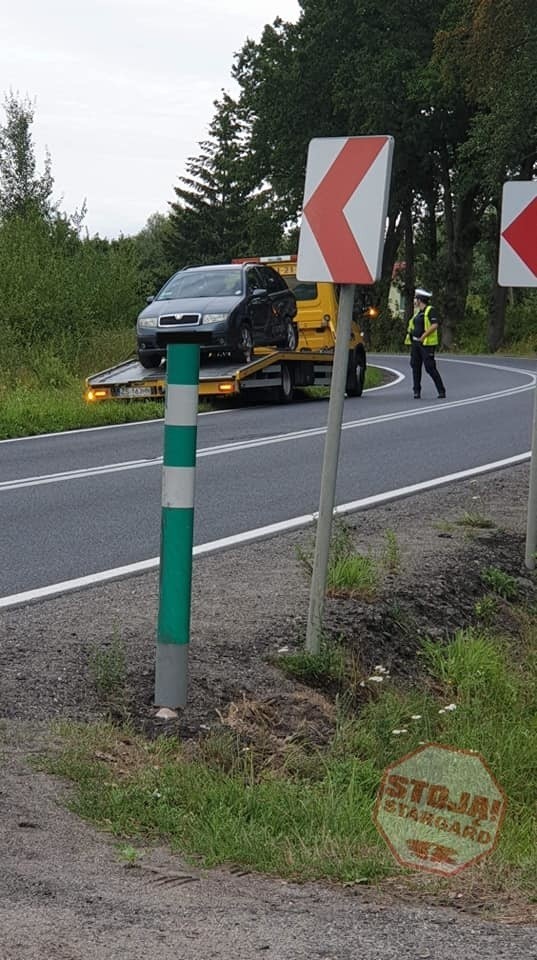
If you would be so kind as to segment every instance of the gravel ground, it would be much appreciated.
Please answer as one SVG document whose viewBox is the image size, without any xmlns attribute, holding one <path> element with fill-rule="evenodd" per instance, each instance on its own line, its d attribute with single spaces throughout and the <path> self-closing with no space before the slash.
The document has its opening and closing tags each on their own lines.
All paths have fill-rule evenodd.
<svg viewBox="0 0 537 960">
<path fill-rule="evenodd" d="M 197 560 L 194 566 L 189 704 L 182 718 L 166 727 L 156 721 L 152 704 L 154 641 L 158 588 L 156 575 L 145 575 L 0 614 L 1 753 L 0 820 L 3 856 L 0 877 L 0 957 L 4 960 L 99 960 L 106 957 L 134 960 L 156 953 L 162 958 L 255 958 L 259 954 L 276 959 L 424 958 L 448 955 L 456 960 L 472 956 L 537 958 L 537 941 L 530 911 L 512 903 L 496 903 L 496 914 L 510 922 L 487 921 L 471 912 L 482 905 L 445 888 L 442 903 L 398 885 L 350 889 L 324 885 L 299 885 L 221 870 L 194 870 L 160 847 L 144 857 L 143 868 L 127 869 L 120 863 L 114 841 L 74 817 L 63 805 L 69 788 L 32 768 L 27 761 L 50 741 L 50 719 L 97 720 L 110 710 L 94 685 L 95 657 L 122 644 L 127 656 L 126 685 L 111 708 L 151 736 L 170 730 L 187 738 L 226 722 L 252 735 L 252 704 L 262 704 L 275 742 L 300 724 L 321 742 L 333 729 L 329 691 L 312 691 L 285 679 L 271 660 L 283 645 L 293 649 L 304 635 L 309 595 L 308 582 L 297 559 L 296 546 L 308 547 L 312 533 L 295 533 Z M 386 581 L 375 605 L 333 598 L 326 603 L 326 631 L 354 646 L 365 670 L 381 661 L 403 682 L 419 674 L 415 643 L 401 625 L 411 615 L 419 633 L 442 639 L 463 623 L 475 600 L 482 568 L 495 565 L 517 577 L 529 600 L 536 589 L 523 564 L 528 477 L 528 466 L 520 466 L 361 513 L 350 518 L 358 548 L 379 555 L 386 546 L 385 531 L 395 531 L 404 569 Z M 465 514 L 481 515 L 498 525 L 489 531 L 456 525 Z"/>
</svg>

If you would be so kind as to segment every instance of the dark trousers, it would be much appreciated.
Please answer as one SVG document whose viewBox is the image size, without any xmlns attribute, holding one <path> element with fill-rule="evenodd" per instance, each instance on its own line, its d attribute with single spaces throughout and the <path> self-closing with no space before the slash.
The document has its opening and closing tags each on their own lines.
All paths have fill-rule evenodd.
<svg viewBox="0 0 537 960">
<path fill-rule="evenodd" d="M 420 394 L 421 390 L 422 369 L 424 367 L 427 373 L 432 379 L 439 394 L 445 394 L 445 388 L 441 377 L 436 366 L 434 346 L 427 346 L 417 342 L 413 342 L 411 346 L 410 363 L 412 369 L 413 381 L 413 389 L 415 394 Z"/>
</svg>

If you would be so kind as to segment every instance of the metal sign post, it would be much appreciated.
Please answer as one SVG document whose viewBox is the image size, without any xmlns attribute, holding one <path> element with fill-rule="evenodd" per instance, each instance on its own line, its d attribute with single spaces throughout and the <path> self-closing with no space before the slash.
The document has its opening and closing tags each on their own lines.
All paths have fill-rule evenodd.
<svg viewBox="0 0 537 960">
<path fill-rule="evenodd" d="M 160 596 L 158 620 L 155 684 L 155 705 L 161 708 L 160 716 L 170 716 L 169 711 L 186 706 L 191 595 L 194 503 L 199 369 L 199 344 L 170 344 L 167 349 L 167 381 L 165 415 L 162 485 L 161 541 L 160 564 Z"/>
<path fill-rule="evenodd" d="M 319 653 L 329 557 L 332 519 L 335 501 L 337 471 L 349 352 L 355 284 L 370 285 L 380 278 L 394 141 L 391 136 L 316 138 L 309 144 L 302 218 L 298 251 L 297 278 L 306 281 L 325 281 L 341 284 L 326 437 L 322 469 L 319 513 L 305 647 L 313 654 Z"/>
<path fill-rule="evenodd" d="M 530 464 L 530 472 L 528 501 L 527 524 L 525 556 L 525 565 L 527 569 L 534 570 L 536 566 L 537 542 L 537 384 L 534 390 L 534 408 L 532 442 L 532 452 Z"/>
<path fill-rule="evenodd" d="M 498 274 L 498 284 L 507 287 L 537 287 L 537 180 L 532 181 L 508 181 L 503 185 Z M 536 565 L 537 539 L 537 385 L 535 395 L 528 504 L 525 566 L 532 571 Z"/>
<path fill-rule="evenodd" d="M 350 335 L 355 286 L 349 283 L 341 287 L 338 309 L 337 332 L 329 404 L 326 436 L 321 477 L 321 485 L 317 532 L 312 576 L 306 640 L 306 649 L 313 653 L 319 653 L 328 565 L 332 522 L 335 500 L 336 484 L 348 358 L 348 346 Z"/>
</svg>

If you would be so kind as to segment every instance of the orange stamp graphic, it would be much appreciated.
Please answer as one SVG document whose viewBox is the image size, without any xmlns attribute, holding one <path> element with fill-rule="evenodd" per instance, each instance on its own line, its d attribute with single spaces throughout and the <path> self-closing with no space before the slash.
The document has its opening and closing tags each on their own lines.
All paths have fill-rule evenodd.
<svg viewBox="0 0 537 960">
<path fill-rule="evenodd" d="M 496 847 L 507 804 L 506 796 L 483 758 L 477 753 L 432 743 L 421 746 L 386 769 L 378 792 L 373 815 L 377 827 L 398 862 L 404 866 L 446 875 L 454 875 L 490 854 Z"/>
</svg>

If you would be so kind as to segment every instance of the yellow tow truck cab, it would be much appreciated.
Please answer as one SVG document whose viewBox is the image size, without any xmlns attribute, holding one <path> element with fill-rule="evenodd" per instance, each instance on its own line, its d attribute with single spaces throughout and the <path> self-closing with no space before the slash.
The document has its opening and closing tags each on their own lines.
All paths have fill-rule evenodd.
<svg viewBox="0 0 537 960">
<path fill-rule="evenodd" d="M 253 257 L 236 259 L 232 262 L 255 262 L 268 264 L 280 273 L 295 296 L 297 303 L 297 315 L 295 319 L 299 333 L 298 352 L 322 353 L 334 350 L 335 345 L 338 307 L 338 286 L 329 282 L 298 281 L 297 276 L 297 255 L 283 255 L 281 256 Z M 366 353 L 361 324 L 366 308 L 370 316 L 377 316 L 375 307 L 365 307 L 362 288 L 356 288 L 355 299 L 349 345 L 349 361 L 347 381 L 347 395 L 352 396 L 361 396 L 366 367 Z"/>
</svg>

